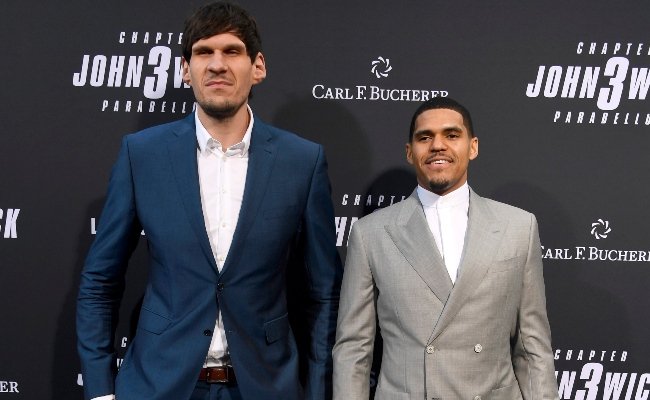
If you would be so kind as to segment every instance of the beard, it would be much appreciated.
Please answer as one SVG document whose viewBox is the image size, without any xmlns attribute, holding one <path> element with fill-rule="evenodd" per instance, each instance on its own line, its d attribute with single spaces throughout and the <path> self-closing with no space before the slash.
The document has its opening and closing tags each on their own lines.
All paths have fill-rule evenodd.
<svg viewBox="0 0 650 400">
<path fill-rule="evenodd" d="M 233 117 L 243 104 L 243 103 L 238 105 L 233 103 L 229 101 L 226 101 L 220 104 L 216 104 L 211 102 L 199 102 L 199 105 L 206 114 L 211 117 L 218 120 L 225 120 Z"/>
<path fill-rule="evenodd" d="M 438 194 L 442 193 L 448 189 L 451 185 L 450 181 L 445 179 L 441 179 L 439 180 L 430 180 L 428 185 L 430 190 L 434 193 Z"/>
</svg>

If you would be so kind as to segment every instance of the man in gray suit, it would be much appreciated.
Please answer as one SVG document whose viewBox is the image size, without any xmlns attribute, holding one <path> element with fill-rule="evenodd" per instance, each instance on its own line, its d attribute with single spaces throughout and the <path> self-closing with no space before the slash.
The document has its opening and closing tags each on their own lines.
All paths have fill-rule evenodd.
<svg viewBox="0 0 650 400">
<path fill-rule="evenodd" d="M 369 382 L 377 318 L 383 339 L 382 364 L 374 400 L 539 399 L 558 399 L 551 344 L 551 336 L 546 310 L 541 251 L 535 216 L 520 209 L 481 197 L 467 186 L 467 165 L 478 156 L 478 138 L 474 135 L 469 111 L 450 98 L 435 98 L 422 104 L 412 118 L 406 157 L 415 170 L 418 186 L 408 199 L 358 220 L 350 236 L 338 317 L 337 339 L 334 349 L 334 400 L 365 400 L 369 398 Z"/>
</svg>

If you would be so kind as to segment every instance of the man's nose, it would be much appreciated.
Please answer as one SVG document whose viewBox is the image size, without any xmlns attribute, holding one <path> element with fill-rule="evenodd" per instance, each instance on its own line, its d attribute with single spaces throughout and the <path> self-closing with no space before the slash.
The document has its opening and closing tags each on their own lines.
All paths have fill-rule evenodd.
<svg viewBox="0 0 650 400">
<path fill-rule="evenodd" d="M 445 150 L 446 148 L 446 144 L 443 136 L 438 135 L 434 135 L 431 140 L 430 145 L 430 150 L 432 151 L 436 151 Z"/>
<path fill-rule="evenodd" d="M 227 69 L 227 65 L 222 54 L 218 52 L 215 52 L 210 59 L 210 62 L 208 63 L 208 67 L 211 71 L 216 72 L 222 72 L 226 70 Z"/>
</svg>

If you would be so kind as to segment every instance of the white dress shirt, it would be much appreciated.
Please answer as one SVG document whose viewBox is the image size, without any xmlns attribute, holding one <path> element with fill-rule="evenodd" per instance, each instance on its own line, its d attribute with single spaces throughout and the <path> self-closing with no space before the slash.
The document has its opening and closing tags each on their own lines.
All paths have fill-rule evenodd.
<svg viewBox="0 0 650 400">
<path fill-rule="evenodd" d="M 242 141 L 230 147 L 223 151 L 221 143 L 217 140 L 211 137 L 195 113 L 196 131 L 198 144 L 197 155 L 201 201 L 205 224 L 211 248 L 220 273 L 228 255 L 237 223 L 242 202 L 248 166 L 248 152 L 250 145 L 252 128 L 254 121 L 252 111 L 248 108 L 250 121 Z M 208 353 L 203 367 L 223 365 L 227 361 L 228 349 L 221 313 L 219 312 Z"/>
<path fill-rule="evenodd" d="M 456 280 L 463 251 L 468 220 L 469 200 L 469 188 L 466 181 L 461 187 L 443 196 L 438 195 L 419 186 L 417 188 L 417 193 L 424 210 L 428 225 L 435 240 L 438 249 L 442 257 L 453 284 Z"/>
</svg>

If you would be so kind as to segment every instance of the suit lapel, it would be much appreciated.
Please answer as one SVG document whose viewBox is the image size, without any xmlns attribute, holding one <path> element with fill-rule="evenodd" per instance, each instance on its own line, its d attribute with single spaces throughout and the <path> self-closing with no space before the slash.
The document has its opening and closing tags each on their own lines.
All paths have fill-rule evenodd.
<svg viewBox="0 0 650 400">
<path fill-rule="evenodd" d="M 385 229 L 399 250 L 436 296 L 444 304 L 447 300 L 452 288 L 452 283 L 429 228 L 420 202 L 415 191 L 412 195 L 403 201 L 403 206 L 399 214 L 395 225 L 387 225 Z"/>
<path fill-rule="evenodd" d="M 505 229 L 506 221 L 498 220 L 488 207 L 486 200 L 470 191 L 470 200 L 468 224 L 465 241 L 463 255 L 460 265 L 459 276 L 433 332 L 430 341 L 438 337 L 454 317 L 470 295 L 474 293 L 476 288 L 484 278 L 491 263 L 491 259 L 494 255 L 503 235 Z"/>
<path fill-rule="evenodd" d="M 168 143 L 169 160 L 183 204 L 191 225 L 199 241 L 202 250 L 216 272 L 218 271 L 211 248 L 205 225 L 200 194 L 197 158 L 197 146 L 196 131 L 193 112 L 182 121 L 180 126 L 174 131 L 174 135 Z"/>
<path fill-rule="evenodd" d="M 276 154 L 276 145 L 273 140 L 273 135 L 265 124 L 256 119 L 253 126 L 249 151 L 249 160 L 242 203 L 236 228 L 228 255 L 221 272 L 222 276 L 228 270 L 230 265 L 236 263 L 241 254 L 248 233 L 257 217 L 260 206 L 265 195 Z"/>
</svg>

